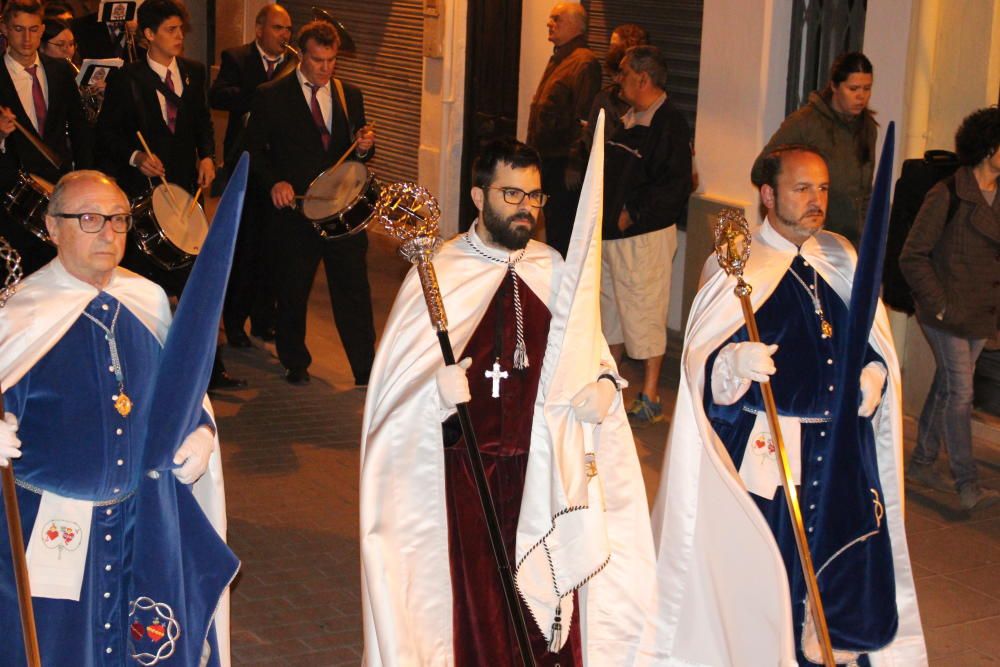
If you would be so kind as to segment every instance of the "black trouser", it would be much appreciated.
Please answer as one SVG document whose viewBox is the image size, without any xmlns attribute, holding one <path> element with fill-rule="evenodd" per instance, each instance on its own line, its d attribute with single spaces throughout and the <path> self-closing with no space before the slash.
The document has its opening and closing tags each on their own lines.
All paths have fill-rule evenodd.
<svg viewBox="0 0 1000 667">
<path fill-rule="evenodd" d="M 546 240 L 547 244 L 556 249 L 565 258 L 571 236 L 580 194 L 580 190 L 567 190 L 565 181 L 568 158 L 544 158 L 542 162 L 542 189 L 549 197 L 544 209 Z"/>
<path fill-rule="evenodd" d="M 366 385 L 374 356 L 375 334 L 366 260 L 368 240 L 365 232 L 339 240 L 322 240 L 311 225 L 298 212 L 285 209 L 274 213 L 275 282 L 277 301 L 277 325 L 276 346 L 279 359 L 285 368 L 292 370 L 306 369 L 313 360 L 305 344 L 308 300 L 320 259 L 324 262 L 334 319 L 356 382 Z"/>
<path fill-rule="evenodd" d="M 274 277 L 273 252 L 267 240 L 271 235 L 266 232 L 265 226 L 269 224 L 267 212 L 271 206 L 270 199 L 261 196 L 258 188 L 248 187 L 224 305 L 222 320 L 228 338 L 244 332 L 244 326 L 247 319 L 251 319 L 251 332 L 262 333 L 275 327 L 276 311 L 273 283 Z"/>
</svg>

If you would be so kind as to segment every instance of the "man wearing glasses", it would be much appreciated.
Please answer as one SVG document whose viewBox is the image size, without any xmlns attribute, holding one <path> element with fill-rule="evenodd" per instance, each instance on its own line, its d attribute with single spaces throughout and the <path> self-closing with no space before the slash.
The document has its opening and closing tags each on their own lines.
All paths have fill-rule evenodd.
<svg viewBox="0 0 1000 667">
<path fill-rule="evenodd" d="M 119 187 L 99 171 L 77 171 L 63 177 L 55 187 L 45 221 L 58 256 L 23 282 L 0 313 L 0 377 L 7 411 L 0 423 L 0 466 L 15 461 L 18 501 L 27 544 L 29 570 L 43 664 L 50 665 L 126 664 L 130 631 L 128 583 L 132 569 L 133 530 L 137 520 L 135 491 L 140 475 L 147 420 L 153 409 L 151 391 L 171 315 L 164 291 L 146 279 L 118 267 L 132 222 L 128 200 Z M 4 664 L 25 664 L 8 535 L 5 527 L 0 532 L 0 628 L 0 655 Z M 217 452 L 214 421 L 204 410 L 198 427 L 188 435 L 175 455 L 173 475 L 183 484 L 193 484 L 203 476 Z M 196 495 L 214 488 L 212 472 L 199 483 Z"/>
<path fill-rule="evenodd" d="M 487 532 L 455 406 L 467 402 L 509 561 L 513 565 L 536 664 L 623 664 L 644 617 L 643 596 L 653 587 L 652 543 L 644 488 L 619 389 L 620 381 L 602 336 L 569 319 L 563 336 L 548 340 L 555 305 L 580 297 L 559 289 L 566 269 L 557 250 L 530 239 L 544 202 L 539 153 L 525 144 L 505 139 L 487 145 L 474 163 L 472 197 L 480 213 L 470 230 L 445 244 L 434 260 L 457 364 L 444 366 L 415 270 L 410 272 L 398 294 L 376 356 L 365 407 L 362 445 L 361 518 L 366 664 L 476 664 L 522 665 Z M 573 433 L 541 425 L 549 416 L 551 394 L 538 406 L 542 381 L 553 376 L 551 358 L 562 359 L 586 338 L 595 340 L 602 353 L 601 370 L 573 385 L 553 409 L 574 422 Z M 600 524 L 586 522 L 588 498 L 563 492 L 562 479 L 596 477 L 597 467 L 585 468 L 584 445 L 574 435 L 591 431 L 601 450 L 602 499 L 589 506 L 602 507 Z M 594 559 L 590 546 L 598 542 L 609 548 Z M 559 510 L 553 495 L 576 500 Z M 581 628 L 580 619 L 604 619 Z M 615 589 L 605 597 L 596 586 Z"/>
</svg>

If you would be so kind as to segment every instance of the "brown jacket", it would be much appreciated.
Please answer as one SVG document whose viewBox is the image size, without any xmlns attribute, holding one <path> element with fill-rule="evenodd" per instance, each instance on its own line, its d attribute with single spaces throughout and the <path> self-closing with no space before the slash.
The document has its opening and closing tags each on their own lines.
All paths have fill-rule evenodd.
<svg viewBox="0 0 1000 667">
<path fill-rule="evenodd" d="M 955 191 L 960 203 L 951 221 L 946 220 L 951 194 L 945 181 L 939 182 L 929 191 L 909 233 L 899 260 L 900 268 L 913 293 L 918 320 L 923 324 L 963 337 L 983 339 L 993 337 L 998 329 L 1000 305 L 1000 190 L 991 207 L 987 204 L 970 167 L 961 167 L 955 174 Z"/>
<path fill-rule="evenodd" d="M 594 99 L 601 87 L 601 66 L 593 52 L 586 47 L 586 38 L 581 35 L 561 46 L 556 48 L 543 74 L 531 104 L 528 128 L 527 142 L 538 150 L 543 159 L 553 157 L 567 157 L 574 145 L 580 138 Z"/>
</svg>

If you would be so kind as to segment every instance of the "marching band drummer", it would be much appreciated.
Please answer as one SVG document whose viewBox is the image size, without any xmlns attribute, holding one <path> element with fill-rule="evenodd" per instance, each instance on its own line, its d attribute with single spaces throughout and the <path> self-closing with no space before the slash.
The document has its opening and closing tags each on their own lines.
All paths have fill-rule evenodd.
<svg viewBox="0 0 1000 667">
<path fill-rule="evenodd" d="M 224 50 L 221 55 L 221 68 L 209 91 L 209 101 L 212 108 L 230 112 L 224 142 L 224 168 L 229 169 L 238 159 L 244 147 L 245 123 L 255 91 L 260 85 L 291 72 L 297 61 L 285 46 L 292 38 L 292 20 L 287 11 L 278 4 L 265 4 L 257 14 L 255 22 L 255 39 L 245 45 Z M 229 346 L 248 347 L 252 344 L 244 329 L 247 318 L 251 320 L 251 333 L 267 341 L 274 341 L 275 317 L 275 302 L 271 253 L 265 235 L 270 197 L 264 188 L 250 186 L 247 191 L 233 265 L 223 310 L 223 324 Z"/>
<path fill-rule="evenodd" d="M 357 385 L 366 386 L 374 355 L 375 334 L 366 261 L 368 242 L 365 232 L 337 240 L 323 240 L 296 207 L 296 195 L 303 195 L 314 178 L 334 165 L 350 149 L 347 159 L 365 161 L 372 157 L 375 145 L 374 129 L 366 126 L 362 91 L 333 77 L 340 38 L 333 25 L 322 21 L 313 21 L 302 26 L 297 37 L 302 60 L 294 73 L 258 87 L 252 106 L 246 143 L 251 156 L 251 174 L 270 192 L 274 251 L 277 306 L 276 348 L 288 382 L 297 385 L 308 383 L 311 357 L 305 343 L 308 298 L 319 261 L 323 259 L 336 325 Z"/>
<path fill-rule="evenodd" d="M 206 67 L 200 63 L 181 57 L 188 20 L 187 8 L 178 0 L 146 0 L 137 10 L 138 30 L 148 42 L 146 57 L 126 65 L 110 75 L 105 92 L 105 98 L 97 123 L 97 139 L 101 148 L 97 161 L 102 171 L 116 178 L 119 185 L 133 199 L 147 193 L 163 179 L 193 194 L 199 189 L 206 193 L 215 177 L 213 126 L 207 100 Z M 190 267 L 168 271 L 157 265 L 134 244 L 129 242 L 122 265 L 158 283 L 171 296 L 179 296 L 184 287 Z M 246 382 L 228 377 L 218 355 L 210 389 L 245 387 Z M 178 210 L 174 213 L 182 217 L 187 210 L 187 202 L 176 202 Z M 142 134 L 150 152 L 141 144 L 137 132 Z"/>
<path fill-rule="evenodd" d="M 62 174 L 72 169 L 90 167 L 92 132 L 87 123 L 72 67 L 62 58 L 53 58 L 39 52 L 43 31 L 43 8 L 37 0 L 12 0 L 4 6 L 1 30 L 8 44 L 0 72 L 0 192 L 10 193 L 20 173 L 33 174 L 53 184 Z M 6 212 L 0 212 L 0 232 L 21 255 L 25 274 L 31 273 L 54 258 L 55 250 L 29 231 Z M 60 167 L 54 166 L 31 141 L 41 142 L 61 163 Z M 16 129 L 15 120 L 31 137 Z M 39 228 L 44 229 L 44 220 L 39 220 Z"/>
</svg>

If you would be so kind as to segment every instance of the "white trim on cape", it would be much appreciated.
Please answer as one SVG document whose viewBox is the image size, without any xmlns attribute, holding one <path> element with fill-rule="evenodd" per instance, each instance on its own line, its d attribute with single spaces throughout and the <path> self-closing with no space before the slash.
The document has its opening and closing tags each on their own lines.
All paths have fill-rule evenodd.
<svg viewBox="0 0 1000 667">
<path fill-rule="evenodd" d="M 692 304 L 682 358 L 680 386 L 653 517 L 658 553 L 658 582 L 656 611 L 649 619 L 642 645 L 643 665 L 716 666 L 745 664 L 749 655 L 756 665 L 796 665 L 789 590 L 783 562 L 771 531 L 750 498 L 724 446 L 711 427 L 702 407 L 706 358 L 744 323 L 733 290 L 736 280 L 720 270 L 714 257 L 708 258 L 702 276 L 702 285 Z M 885 497 L 885 508 L 893 554 L 899 627 L 895 639 L 885 648 L 870 654 L 873 666 L 920 666 L 928 662 L 918 610 L 903 520 L 902 423 L 899 367 L 884 306 L 879 304 L 870 341 L 886 363 L 888 375 L 884 400 L 873 418 L 879 472 Z M 797 252 L 795 246 L 781 238 L 766 221 L 753 235 L 750 260 L 744 275 L 753 288 L 751 298 L 755 312 L 770 297 Z M 840 235 L 821 231 L 802 245 L 800 253 L 847 304 L 857 258 L 851 245 Z"/>
</svg>

